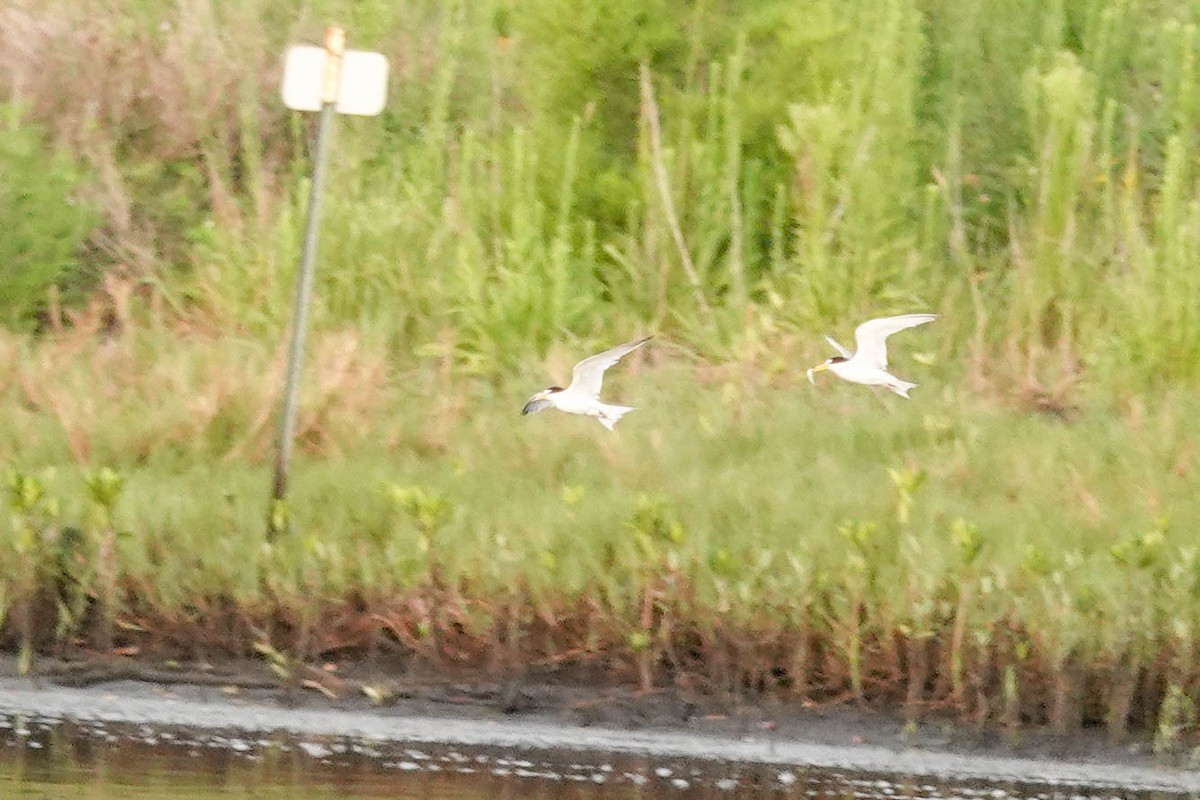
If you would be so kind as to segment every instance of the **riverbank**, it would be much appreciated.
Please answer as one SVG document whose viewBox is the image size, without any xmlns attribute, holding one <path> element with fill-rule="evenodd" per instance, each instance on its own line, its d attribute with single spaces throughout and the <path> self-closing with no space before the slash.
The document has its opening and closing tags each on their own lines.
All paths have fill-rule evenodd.
<svg viewBox="0 0 1200 800">
<path fill-rule="evenodd" d="M 968 731 L 947 722 L 907 726 L 896 716 L 838 705 L 730 704 L 676 690 L 644 694 L 553 673 L 523 678 L 506 686 L 489 681 L 447 681 L 428 676 L 409 676 L 394 702 L 382 708 L 360 693 L 334 696 L 315 691 L 283 692 L 257 685 L 271 677 L 259 664 L 229 664 L 207 670 L 228 680 L 224 686 L 114 679 L 82 688 L 59 687 L 52 680 L 15 677 L 11 660 L 4 663 L 0 679 L 0 714 L 108 725 L 122 723 L 251 737 L 282 731 L 313 742 L 306 750 L 327 752 L 331 737 L 376 745 L 395 743 L 504 747 L 530 751 L 630 754 L 776 766 L 789 769 L 822 768 L 944 779 L 964 779 L 1173 792 L 1200 792 L 1200 772 L 1158 765 L 1144 746 L 1115 746 L 1091 731 L 1058 736 L 1031 729 L 1012 737 Z M 382 685 L 384 678 L 362 666 L 345 665 L 344 670 Z"/>
<path fill-rule="evenodd" d="M 528 393 L 571 365 L 566 353 L 546 369 L 496 384 L 419 373 L 390 378 L 383 354 L 316 336 L 315 349 L 358 363 L 334 381 L 322 367 L 315 382 L 331 393 L 304 414 L 284 536 L 265 539 L 271 394 L 252 379 L 272 363 L 262 350 L 233 374 L 221 371 L 222 344 L 195 339 L 168 359 L 193 364 L 166 395 L 138 370 L 140 333 L 95 351 L 87 343 L 52 372 L 32 372 L 0 391 L 0 451 L 10 455 L 5 513 L 0 515 L 2 646 L 10 653 L 130 652 L 194 662 L 260 653 L 285 674 L 304 664 L 377 656 L 434 670 L 517 670 L 539 665 L 606 664 L 625 686 L 646 691 L 686 685 L 717 695 L 774 697 L 796 703 L 849 699 L 867 708 L 901 708 L 916 722 L 933 710 L 995 728 L 1049 725 L 1062 733 L 1102 724 L 1117 740 L 1129 731 L 1160 732 L 1160 750 L 1194 747 L 1200 604 L 1195 400 L 1185 392 L 1084 407 L 1065 417 L 1004 406 L 965 390 L 951 365 L 911 366 L 929 384 L 919 401 L 883 398 L 842 383 L 815 386 L 745 368 L 656 363 L 669 344 L 630 360 L 605 384 L 612 397 L 639 406 L 613 434 L 587 419 L 560 414 L 518 415 Z M 78 395 L 55 388 L 58 405 L 24 404 L 53 382 L 80 387 Z M 233 382 L 213 396 L 208 422 L 187 409 L 215 390 L 208 379 Z M 114 368 L 92 373 L 91 354 Z"/>
</svg>

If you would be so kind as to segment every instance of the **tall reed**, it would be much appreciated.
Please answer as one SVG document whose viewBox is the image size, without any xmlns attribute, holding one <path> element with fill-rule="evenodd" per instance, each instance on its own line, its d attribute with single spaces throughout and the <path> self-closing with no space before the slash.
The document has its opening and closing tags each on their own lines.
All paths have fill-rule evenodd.
<svg viewBox="0 0 1200 800">
<path fill-rule="evenodd" d="M 708 5 L 681 10 L 667 0 L 638 14 L 560 15 L 553 0 L 515 9 L 501 3 L 402 6 L 347 12 L 354 46 L 381 48 L 394 62 L 391 103 L 381 120 L 344 120 L 339 124 L 317 303 L 317 324 L 358 325 L 404 353 L 441 354 L 473 374 L 513 369 L 513 352 L 544 351 L 564 334 L 610 339 L 633 327 L 665 329 L 716 358 L 763 351 L 773 338 L 855 316 L 924 306 L 945 311 L 944 355 L 973 355 L 982 384 L 1036 398 L 1156 379 L 1195 379 L 1197 190 L 1186 155 L 1195 139 L 1195 22 L 1171 5 L 1115 0 L 1085 5 L 916 1 L 772 4 L 718 21 Z M 198 0 L 163 9 L 117 0 L 96 16 L 70 0 L 39 7 L 13 0 L 2 11 L 24 48 L 0 51 L 0 84 L 89 166 L 106 218 L 86 256 L 88 269 L 122 269 L 153 285 L 176 307 L 203 307 L 217 319 L 257 335 L 276 335 L 284 324 L 300 229 L 310 125 L 274 100 L 279 51 L 287 41 L 315 37 L 331 5 L 311 5 L 291 17 L 270 0 L 245 0 L 215 8 Z M 114 64 L 86 84 L 69 83 L 81 60 Z"/>
</svg>

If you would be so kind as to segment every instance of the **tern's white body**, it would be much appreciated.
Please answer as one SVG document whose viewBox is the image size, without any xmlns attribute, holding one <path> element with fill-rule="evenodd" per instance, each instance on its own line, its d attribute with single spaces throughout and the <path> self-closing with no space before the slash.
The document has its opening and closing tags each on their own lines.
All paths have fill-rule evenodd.
<svg viewBox="0 0 1200 800">
<path fill-rule="evenodd" d="M 895 332 L 933 321 L 938 315 L 923 313 L 873 319 L 859 325 L 855 332 L 856 352 L 852 354 L 830 337 L 825 338 L 841 354 L 807 371 L 808 379 L 813 382 L 814 373 L 827 370 L 847 381 L 868 385 L 884 386 L 898 395 L 908 398 L 908 392 L 918 384 L 902 380 L 890 374 L 887 369 L 886 339 Z"/>
<path fill-rule="evenodd" d="M 600 401 L 599 396 L 605 371 L 626 355 L 646 343 L 651 337 L 645 338 L 624 344 L 583 360 L 574 366 L 571 384 L 567 388 L 551 387 L 532 396 L 523 409 L 522 414 L 536 413 L 546 408 L 554 408 L 567 413 L 578 414 L 595 418 L 611 431 L 623 415 L 635 409 L 631 407 L 608 404 Z"/>
</svg>

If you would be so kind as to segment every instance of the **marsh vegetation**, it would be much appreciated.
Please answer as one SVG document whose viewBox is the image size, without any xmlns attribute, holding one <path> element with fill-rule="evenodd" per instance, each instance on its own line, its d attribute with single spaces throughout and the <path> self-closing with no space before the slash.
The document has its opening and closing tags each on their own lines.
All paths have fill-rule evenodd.
<svg viewBox="0 0 1200 800">
<path fill-rule="evenodd" d="M 1197 392 L 1200 382 L 1197 10 L 1188 4 L 1139 0 L 838 0 L 737 5 L 659 0 L 584 9 L 560 0 L 402 3 L 7 0 L 0 4 L 5 238 L 0 243 L 0 452 L 9 469 L 0 593 L 4 640 L 28 655 L 81 644 L 249 653 L 255 641 L 302 658 L 377 651 L 490 670 L 600 658 L 642 687 L 685 681 L 714 691 L 904 704 L 915 717 L 935 709 L 987 723 L 1154 729 L 1164 749 L 1188 742 L 1196 723 L 1200 602 Z M 303 216 L 312 121 L 285 112 L 276 98 L 281 49 L 337 19 L 355 48 L 383 50 L 393 66 L 390 105 L 381 119 L 338 121 L 287 538 L 264 542 L 269 453 Z M 942 319 L 906 338 L 897 360 L 920 386 L 910 404 L 843 385 L 807 387 L 802 370 L 823 356 L 822 333 L 847 334 L 861 317 L 933 309 Z M 614 397 L 640 408 L 614 437 L 587 420 L 517 417 L 522 400 L 584 354 L 649 331 L 657 343 L 610 377 Z"/>
</svg>

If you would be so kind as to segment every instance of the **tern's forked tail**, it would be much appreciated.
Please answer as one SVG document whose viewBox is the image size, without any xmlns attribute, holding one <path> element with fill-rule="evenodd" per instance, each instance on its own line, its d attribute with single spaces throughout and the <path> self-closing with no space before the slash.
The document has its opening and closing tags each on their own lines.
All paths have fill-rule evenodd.
<svg viewBox="0 0 1200 800">
<path fill-rule="evenodd" d="M 631 411 L 636 410 L 634 407 L 629 407 L 605 404 L 601 404 L 597 418 L 605 427 L 611 431 L 615 429 L 616 423 L 626 414 Z"/>
</svg>

